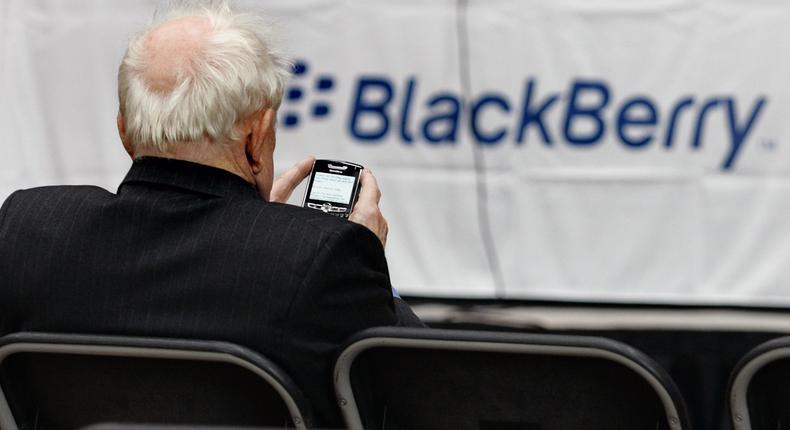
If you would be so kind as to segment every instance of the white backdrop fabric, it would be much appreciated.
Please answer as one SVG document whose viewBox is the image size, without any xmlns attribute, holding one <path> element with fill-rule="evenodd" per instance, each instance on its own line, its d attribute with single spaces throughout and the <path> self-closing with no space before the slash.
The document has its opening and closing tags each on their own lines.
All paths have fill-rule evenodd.
<svg viewBox="0 0 790 430">
<path fill-rule="evenodd" d="M 384 191 L 382 207 L 392 226 L 387 251 L 393 283 L 403 294 L 456 297 L 785 306 L 790 304 L 790 101 L 789 84 L 790 3 L 777 0 L 276 0 L 241 2 L 275 17 L 281 41 L 298 65 L 280 113 L 276 162 L 279 171 L 308 154 L 357 162 L 372 168 Z M 96 184 L 114 191 L 130 165 L 116 135 L 116 69 L 128 38 L 147 23 L 157 2 L 90 0 L 0 0 L 0 201 L 16 189 L 51 184 Z"/>
</svg>

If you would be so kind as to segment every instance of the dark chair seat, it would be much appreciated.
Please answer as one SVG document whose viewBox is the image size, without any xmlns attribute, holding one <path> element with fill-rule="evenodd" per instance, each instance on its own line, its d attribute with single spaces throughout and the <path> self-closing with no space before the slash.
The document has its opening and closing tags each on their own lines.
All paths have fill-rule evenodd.
<svg viewBox="0 0 790 430">
<path fill-rule="evenodd" d="M 667 374 L 649 358 L 634 349 L 615 341 L 599 338 L 555 335 L 536 335 L 424 329 L 376 328 L 361 333 L 353 338 L 338 359 L 335 369 L 336 392 L 346 421 L 350 429 L 559 430 L 582 430 L 689 429 L 689 421 L 679 392 Z"/>
<path fill-rule="evenodd" d="M 3 430 L 28 429 L 76 429 L 99 423 L 122 423 L 205 426 L 239 426 L 293 428 L 306 428 L 310 421 L 310 408 L 300 391 L 280 368 L 260 355 L 240 346 L 222 342 L 105 336 L 21 333 L 0 338 L 0 426 Z"/>
</svg>

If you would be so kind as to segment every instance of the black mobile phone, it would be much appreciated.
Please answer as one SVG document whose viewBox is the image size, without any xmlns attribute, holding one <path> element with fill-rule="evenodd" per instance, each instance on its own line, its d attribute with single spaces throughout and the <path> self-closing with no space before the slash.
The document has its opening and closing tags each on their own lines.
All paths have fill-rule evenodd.
<svg viewBox="0 0 790 430">
<path fill-rule="evenodd" d="M 364 166 L 353 163 L 335 160 L 316 160 L 310 175 L 302 206 L 308 208 L 322 211 L 328 214 L 348 219 L 358 196 L 360 187 L 360 176 Z"/>
</svg>

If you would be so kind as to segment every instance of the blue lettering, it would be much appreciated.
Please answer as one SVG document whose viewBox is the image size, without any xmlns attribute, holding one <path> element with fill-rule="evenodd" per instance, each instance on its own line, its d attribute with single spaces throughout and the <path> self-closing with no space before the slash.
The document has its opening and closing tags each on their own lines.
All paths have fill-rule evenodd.
<svg viewBox="0 0 790 430">
<path fill-rule="evenodd" d="M 523 143 L 526 133 L 528 127 L 533 123 L 537 126 L 545 144 L 552 145 L 552 139 L 546 128 L 545 124 L 543 120 L 543 116 L 548 109 L 558 100 L 558 95 L 554 94 L 545 99 L 542 104 L 538 105 L 534 110 L 530 108 L 532 100 L 533 90 L 536 84 L 534 79 L 529 79 L 526 85 L 521 120 L 518 131 L 517 142 L 519 144 Z"/>
<path fill-rule="evenodd" d="M 482 109 L 487 105 L 492 104 L 497 106 L 506 113 L 510 111 L 510 107 L 505 98 L 501 96 L 491 95 L 483 96 L 483 97 L 475 103 L 473 105 L 471 111 L 471 129 L 474 136 L 477 141 L 484 144 L 495 144 L 505 137 L 506 133 L 506 127 L 501 127 L 497 132 L 486 134 L 479 127 L 478 121 Z"/>
<path fill-rule="evenodd" d="M 652 98 L 643 95 L 627 98 L 619 107 L 613 119 L 608 117 L 607 109 L 610 101 L 610 88 L 605 81 L 578 79 L 571 82 L 567 99 L 558 93 L 548 93 L 542 99 L 537 96 L 537 80 L 531 77 L 525 81 L 517 124 L 502 123 L 510 118 L 511 102 L 504 93 L 483 93 L 467 106 L 457 94 L 445 91 L 432 94 L 425 102 L 426 113 L 424 117 L 413 117 L 413 104 L 423 102 L 416 98 L 418 79 L 411 75 L 404 83 L 403 99 L 394 104 L 396 91 L 395 82 L 384 76 L 361 76 L 357 82 L 348 125 L 350 134 L 357 141 L 371 143 L 383 140 L 390 131 L 390 113 L 399 115 L 399 136 L 402 143 L 410 145 L 420 138 L 430 144 L 453 144 L 457 142 L 461 121 L 468 122 L 471 134 L 480 145 L 497 145 L 511 133 L 517 146 L 525 143 L 530 130 L 550 148 L 554 143 L 548 114 L 559 100 L 566 100 L 562 129 L 564 140 L 572 146 L 590 146 L 599 143 L 606 134 L 608 125 L 613 126 L 621 143 L 628 148 L 644 148 L 658 138 L 658 129 L 664 114 Z M 690 145 L 693 150 L 699 150 L 703 145 L 704 135 L 712 112 L 722 111 L 731 142 L 719 166 L 724 172 L 732 169 L 743 151 L 744 145 L 754 129 L 768 101 L 766 96 L 759 96 L 741 118 L 735 97 L 714 97 L 698 101 L 692 96 L 686 95 L 676 101 L 667 112 L 667 121 L 662 144 L 668 150 L 673 147 L 682 121 L 691 121 L 692 132 Z M 483 115 L 496 116 L 497 121 L 484 121 Z M 606 124 L 612 119 L 617 123 Z"/>
<path fill-rule="evenodd" d="M 717 106 L 722 101 L 714 98 L 709 100 L 703 105 L 698 114 L 695 127 L 694 135 L 694 139 L 692 143 L 692 147 L 697 151 L 701 145 L 704 129 L 704 124 L 705 118 L 711 109 Z"/>
<path fill-rule="evenodd" d="M 364 141 L 374 141 L 379 140 L 385 136 L 389 129 L 389 119 L 385 109 L 392 99 L 393 95 L 393 89 L 391 84 L 386 78 L 361 78 L 358 82 L 355 100 L 353 106 L 349 126 L 352 135 L 357 139 Z M 361 123 L 362 117 L 368 117 L 374 120 L 378 120 L 378 126 L 363 130 Z M 376 99 L 367 95 L 369 91 L 377 91 L 383 92 L 383 96 Z"/>
<path fill-rule="evenodd" d="M 759 98 L 752 109 L 751 113 L 748 118 L 742 126 L 738 126 L 735 102 L 732 98 L 726 101 L 728 110 L 728 121 L 732 145 L 729 152 L 724 161 L 721 169 L 726 170 L 731 169 L 746 137 L 752 128 L 758 116 L 766 102 L 765 96 Z"/>
<path fill-rule="evenodd" d="M 617 124 L 617 129 L 618 135 L 624 144 L 633 147 L 642 147 L 650 143 L 653 138 L 653 128 L 656 124 L 658 120 L 658 115 L 654 104 L 647 97 L 635 97 L 626 102 L 621 108 L 618 115 Z M 637 127 L 650 127 L 650 130 L 646 130 L 642 136 L 638 138 L 631 138 L 627 132 L 626 128 L 632 128 Z M 641 110 L 644 110 L 646 117 L 636 115 L 632 112 Z"/>
<path fill-rule="evenodd" d="M 439 143 L 444 142 L 455 143 L 457 138 L 457 132 L 460 115 L 461 105 L 459 99 L 448 93 L 441 93 L 430 99 L 426 104 L 428 107 L 433 108 L 442 105 L 447 105 L 449 109 L 445 112 L 435 113 L 424 120 L 422 128 L 424 138 L 429 142 L 434 143 Z"/>
<path fill-rule="evenodd" d="M 407 130 L 409 121 L 409 115 L 413 91 L 416 84 L 415 78 L 408 79 L 408 83 L 401 111 L 400 124 L 400 133 L 401 137 L 405 143 L 410 143 L 413 141 L 412 134 Z"/>
<path fill-rule="evenodd" d="M 670 119 L 667 128 L 664 141 L 664 146 L 669 149 L 673 143 L 675 129 L 677 124 L 677 120 L 680 115 L 681 111 L 691 106 L 694 100 L 693 97 L 686 97 L 679 100 L 675 105 L 670 114 Z"/>
<path fill-rule="evenodd" d="M 565 138 L 569 143 L 577 145 L 588 145 L 597 143 L 604 134 L 606 127 L 602 117 L 602 111 L 608 103 L 609 99 L 609 91 L 605 83 L 597 81 L 589 81 L 579 80 L 574 83 L 572 87 L 564 123 L 564 134 Z M 574 121 L 578 118 L 587 118 L 592 121 L 595 128 L 592 133 L 585 135 L 577 135 L 572 132 Z M 598 93 L 599 99 L 599 103 L 591 106 L 579 106 L 580 102 L 580 97 L 583 92 L 589 92 Z"/>
</svg>

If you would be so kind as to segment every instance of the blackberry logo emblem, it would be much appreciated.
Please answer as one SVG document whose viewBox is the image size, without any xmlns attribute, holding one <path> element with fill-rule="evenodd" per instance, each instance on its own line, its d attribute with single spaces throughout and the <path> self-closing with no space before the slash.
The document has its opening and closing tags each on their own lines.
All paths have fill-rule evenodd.
<svg viewBox="0 0 790 430">
<path fill-rule="evenodd" d="M 297 130 L 301 123 L 331 119 L 337 131 L 345 123 L 348 138 L 358 143 L 370 145 L 399 142 L 405 145 L 426 144 L 440 149 L 459 143 L 461 131 L 469 131 L 477 144 L 490 147 L 507 144 L 523 147 L 541 145 L 545 148 L 554 148 L 560 143 L 571 147 L 586 148 L 615 143 L 628 151 L 641 151 L 652 146 L 663 152 L 699 152 L 715 140 L 717 149 L 722 151 L 718 164 L 721 171 L 729 171 L 735 168 L 768 103 L 768 96 L 758 95 L 747 101 L 735 94 L 719 93 L 713 95 L 685 94 L 673 99 L 664 95 L 659 99 L 643 93 L 619 94 L 607 80 L 596 78 L 578 78 L 570 80 L 565 90 L 539 88 L 537 77 L 525 77 L 521 92 L 489 90 L 473 95 L 466 100 L 459 94 L 440 87 L 423 86 L 419 76 L 392 77 L 386 74 L 359 74 L 346 84 L 349 110 L 334 112 L 329 99 L 339 85 L 337 78 L 329 73 L 312 73 L 307 61 L 299 60 L 293 66 L 293 79 L 284 94 L 282 125 L 285 130 Z M 705 139 L 714 128 L 718 129 L 717 137 Z M 762 145 L 772 149 L 774 143 Z M 762 141 L 766 136 L 755 136 Z"/>
<path fill-rule="evenodd" d="M 326 94 L 334 89 L 335 85 L 335 81 L 333 77 L 325 74 L 319 75 L 310 80 L 310 74 L 309 65 L 304 61 L 298 61 L 294 64 L 293 71 L 294 78 L 290 86 L 286 90 L 284 103 L 285 113 L 283 125 L 286 129 L 296 128 L 300 124 L 302 116 L 309 115 L 317 119 L 325 118 L 331 114 L 331 109 L 329 105 L 326 101 L 317 100 L 317 101 L 308 100 L 308 91 L 312 89 L 320 95 Z"/>
</svg>

